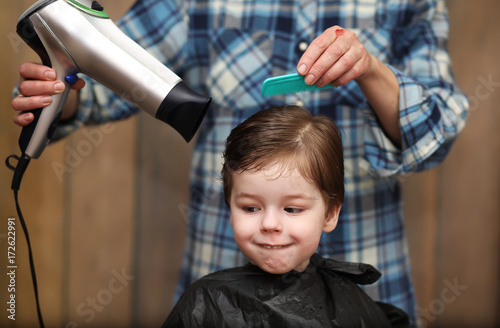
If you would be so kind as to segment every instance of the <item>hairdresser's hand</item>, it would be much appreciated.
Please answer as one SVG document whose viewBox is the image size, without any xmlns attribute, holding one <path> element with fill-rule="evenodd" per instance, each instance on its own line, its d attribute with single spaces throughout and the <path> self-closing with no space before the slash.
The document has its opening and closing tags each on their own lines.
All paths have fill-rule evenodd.
<svg viewBox="0 0 500 328">
<path fill-rule="evenodd" d="M 390 68 L 368 52 L 353 32 L 337 26 L 328 29 L 315 39 L 309 46 L 299 61 L 297 68 L 298 73 L 304 76 L 306 84 L 314 84 L 320 87 L 330 84 L 334 86 L 341 86 L 353 80 L 358 84 L 380 121 L 383 129 L 396 146 L 401 146 L 401 132 L 399 126 L 399 83 L 395 75 Z"/>
<path fill-rule="evenodd" d="M 328 29 L 316 38 L 309 46 L 299 61 L 297 68 L 299 74 L 305 76 L 305 82 L 310 85 L 314 84 L 320 87 L 330 84 L 337 86 L 343 85 L 354 79 L 361 79 L 366 75 L 372 72 L 375 59 L 366 49 L 354 33 L 338 26 L 335 26 Z"/>
<path fill-rule="evenodd" d="M 20 126 L 25 126 L 32 122 L 34 118 L 33 113 L 24 113 L 27 111 L 48 106 L 52 103 L 52 95 L 58 94 L 63 92 L 65 88 L 64 83 L 57 80 L 55 71 L 49 67 L 34 63 L 26 62 L 21 65 L 19 70 L 20 74 L 20 78 L 18 88 L 21 95 L 12 100 L 12 108 L 19 112 L 14 118 L 14 123 Z M 62 114 L 61 119 L 68 119 L 74 116 L 77 109 L 78 93 L 77 91 L 84 87 L 85 82 L 79 78 L 71 87 L 70 93 Z"/>
</svg>

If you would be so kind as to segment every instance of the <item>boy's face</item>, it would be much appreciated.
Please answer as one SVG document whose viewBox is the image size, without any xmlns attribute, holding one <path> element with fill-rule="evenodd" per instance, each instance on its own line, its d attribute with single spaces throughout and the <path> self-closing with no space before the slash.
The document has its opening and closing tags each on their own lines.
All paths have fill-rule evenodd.
<svg viewBox="0 0 500 328">
<path fill-rule="evenodd" d="M 230 198 L 231 222 L 234 232 L 235 241 L 240 249 L 250 260 L 264 271 L 275 274 L 285 273 L 292 270 L 304 271 L 309 263 L 309 258 L 316 251 L 322 232 L 331 232 L 336 225 L 340 208 L 335 206 L 330 212 L 326 214 L 326 205 L 318 188 L 300 175 L 297 170 L 285 171 L 276 165 L 268 169 L 256 171 L 246 171 L 240 174 L 233 173 L 233 185 Z"/>
</svg>

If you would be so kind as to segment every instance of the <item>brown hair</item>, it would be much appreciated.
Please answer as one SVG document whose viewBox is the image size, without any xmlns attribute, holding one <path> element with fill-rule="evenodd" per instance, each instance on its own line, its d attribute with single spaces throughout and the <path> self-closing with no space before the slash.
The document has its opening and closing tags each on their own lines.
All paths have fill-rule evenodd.
<svg viewBox="0 0 500 328">
<path fill-rule="evenodd" d="M 283 106 L 260 111 L 253 115 L 232 130 L 226 142 L 226 149 L 223 155 L 224 159 L 222 174 L 225 200 L 229 207 L 232 184 L 232 175 L 248 170 L 260 170 L 275 164 L 283 165 L 283 169 L 298 169 L 301 175 L 310 182 L 315 184 L 321 192 L 328 210 L 343 203 L 344 197 L 344 176 L 343 153 L 341 138 L 338 128 L 330 118 L 322 115 L 313 115 L 303 107 L 295 106 Z"/>
</svg>

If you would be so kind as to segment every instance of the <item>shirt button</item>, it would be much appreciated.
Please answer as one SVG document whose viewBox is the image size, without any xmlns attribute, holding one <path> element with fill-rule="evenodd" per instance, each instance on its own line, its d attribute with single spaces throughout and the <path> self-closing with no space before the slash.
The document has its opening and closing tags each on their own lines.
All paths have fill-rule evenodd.
<svg viewBox="0 0 500 328">
<path fill-rule="evenodd" d="M 301 53 L 305 52 L 308 47 L 308 43 L 305 41 L 304 40 L 300 41 L 297 45 L 297 51 Z"/>
</svg>

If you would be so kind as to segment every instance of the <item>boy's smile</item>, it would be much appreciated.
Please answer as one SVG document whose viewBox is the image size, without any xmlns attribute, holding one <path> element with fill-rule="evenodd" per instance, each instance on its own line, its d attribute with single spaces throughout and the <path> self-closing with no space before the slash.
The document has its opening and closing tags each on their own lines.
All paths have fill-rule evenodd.
<svg viewBox="0 0 500 328">
<path fill-rule="evenodd" d="M 259 246 L 264 247 L 266 249 L 280 249 L 285 248 L 291 245 L 292 244 L 284 245 L 273 245 L 263 244 L 259 244 Z"/>
<path fill-rule="evenodd" d="M 326 206 L 319 189 L 299 174 L 297 170 L 290 170 L 277 164 L 266 169 L 257 171 L 246 171 L 242 173 L 233 173 L 233 187 L 231 191 L 230 205 L 231 209 L 231 223 L 233 227 L 235 240 L 241 251 L 255 264 L 265 271 L 276 274 L 288 272 L 292 270 L 304 271 L 309 263 L 309 258 L 316 251 L 322 231 L 329 232 L 335 228 L 340 207 L 332 209 L 326 217 Z"/>
</svg>

